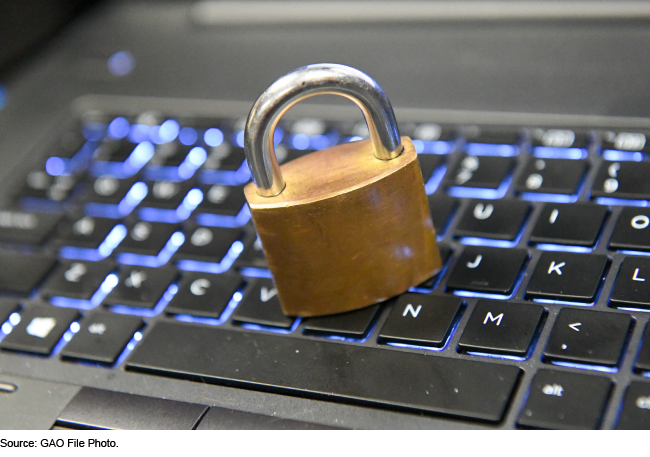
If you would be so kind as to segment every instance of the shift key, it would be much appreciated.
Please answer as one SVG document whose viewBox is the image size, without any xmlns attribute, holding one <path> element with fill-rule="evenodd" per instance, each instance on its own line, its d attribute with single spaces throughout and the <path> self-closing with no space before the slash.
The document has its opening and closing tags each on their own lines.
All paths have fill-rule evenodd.
<svg viewBox="0 0 650 457">
<path fill-rule="evenodd" d="M 250 332 L 229 330 L 182 323 L 161 322 L 156 324 L 127 360 L 127 369 L 165 376 L 177 377 L 300 396 L 307 396 L 333 401 L 349 401 L 376 406 L 450 415 L 496 422 L 502 419 L 521 370 L 513 366 L 475 361 L 445 358 L 433 355 L 411 353 L 385 348 L 373 348 Z"/>
</svg>

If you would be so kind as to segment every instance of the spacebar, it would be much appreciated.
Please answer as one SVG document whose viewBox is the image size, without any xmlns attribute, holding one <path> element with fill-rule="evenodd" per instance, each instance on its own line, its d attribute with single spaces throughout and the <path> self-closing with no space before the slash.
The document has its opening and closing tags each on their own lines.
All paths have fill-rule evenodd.
<svg viewBox="0 0 650 457">
<path fill-rule="evenodd" d="M 446 358 L 433 355 L 409 353 L 386 348 L 371 348 L 355 345 L 304 339 L 254 332 L 236 331 L 185 323 L 161 322 L 155 325 L 127 360 L 127 369 L 167 376 L 178 377 L 213 383 L 329 400 L 368 404 L 375 406 L 413 410 L 479 419 L 496 422 L 502 419 L 520 372 L 519 368 L 507 365 Z"/>
</svg>

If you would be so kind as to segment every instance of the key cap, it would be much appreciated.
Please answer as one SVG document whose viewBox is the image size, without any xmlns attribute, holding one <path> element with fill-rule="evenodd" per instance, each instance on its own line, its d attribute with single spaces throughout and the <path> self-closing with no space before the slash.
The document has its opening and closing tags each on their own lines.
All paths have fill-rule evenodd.
<svg viewBox="0 0 650 457">
<path fill-rule="evenodd" d="M 94 295 L 110 272 L 114 269 L 115 265 L 112 261 L 93 262 L 73 260 L 62 260 L 52 274 L 45 283 L 42 289 L 42 295 L 46 297 L 59 296 L 84 300 L 89 300 Z"/>
<path fill-rule="evenodd" d="M 615 284 L 610 300 L 610 306 L 619 307 L 650 308 L 650 259 L 629 256 L 625 258 L 618 272 Z"/>
<path fill-rule="evenodd" d="M 200 187 L 205 197 L 198 208 L 198 212 L 202 212 L 229 216 L 237 216 L 240 212 L 246 203 L 246 199 L 243 191 L 244 185 L 238 186 L 229 186 L 216 184 L 211 186 L 205 185 Z"/>
<path fill-rule="evenodd" d="M 411 344 L 424 346 L 443 347 L 450 336 L 451 329 L 462 307 L 462 301 L 456 297 L 424 294 L 407 293 L 398 297 L 393 306 L 389 315 L 380 332 L 379 341 L 386 343 L 390 342 Z"/>
<path fill-rule="evenodd" d="M 137 221 L 128 231 L 127 235 L 117 247 L 114 252 L 126 252 L 143 255 L 150 255 L 154 256 L 158 255 L 165 246 L 175 232 L 179 230 L 179 226 L 175 224 L 170 224 L 158 222 Z"/>
<path fill-rule="evenodd" d="M 95 160 L 111 162 L 125 162 L 129 157 L 137 145 L 138 144 L 130 142 L 126 138 L 121 140 L 109 140 L 102 142 L 95 154 Z"/>
<path fill-rule="evenodd" d="M 269 416 L 217 407 L 211 407 L 199 424 L 196 430 L 335 430 L 336 428 L 308 422 L 278 418 L 277 416 Z"/>
<path fill-rule="evenodd" d="M 457 165 L 452 168 L 445 179 L 446 186 L 456 186 L 480 188 L 497 189 L 501 184 L 514 164 L 513 157 L 485 156 L 463 155 Z"/>
<path fill-rule="evenodd" d="M 607 197 L 627 199 L 650 199 L 650 182 L 647 178 L 650 174 L 650 162 L 643 162 L 623 161 L 619 162 L 607 161 L 603 161 L 593 185 L 591 193 L 592 197 Z"/>
<path fill-rule="evenodd" d="M 189 181 L 182 182 L 162 181 L 147 181 L 148 192 L 141 204 L 142 207 L 150 207 L 164 209 L 176 209 L 180 205 L 187 194 L 192 187 L 192 183 Z"/>
<path fill-rule="evenodd" d="M 638 132 L 613 132 L 609 131 L 604 133 L 602 140 L 602 147 L 603 151 L 610 149 L 613 150 L 650 152 L 650 144 L 647 140 L 647 134 Z"/>
<path fill-rule="evenodd" d="M 530 210 L 530 205 L 522 200 L 472 200 L 466 210 L 456 228 L 455 233 L 456 237 L 474 237 L 509 240 L 515 240 L 520 231 L 526 217 Z"/>
<path fill-rule="evenodd" d="M 21 314 L 21 320 L 5 338 L 0 343 L 0 348 L 8 350 L 28 352 L 44 355 L 49 355 L 72 323 L 79 318 L 79 312 L 75 309 L 54 307 L 54 306 L 37 305 L 28 309 Z"/>
<path fill-rule="evenodd" d="M 640 372 L 643 371 L 650 371 L 650 323 L 646 325 L 645 331 L 643 337 L 643 343 L 640 351 L 637 358 L 635 366 L 635 370 Z"/>
<path fill-rule="evenodd" d="M 200 317 L 219 318 L 237 290 L 243 287 L 244 283 L 242 277 L 235 273 L 227 272 L 219 275 L 195 272 L 185 272 L 179 284 L 179 290 L 166 308 L 166 313 L 181 314 L 187 314 Z"/>
<path fill-rule="evenodd" d="M 51 213 L 34 213 L 15 211 L 0 211 L 0 241 L 13 243 L 42 244 L 54 229 L 62 218 L 62 215 Z"/>
<path fill-rule="evenodd" d="M 521 426 L 550 429 L 598 429 L 611 387 L 610 378 L 543 369 L 538 371 L 534 378 L 524 407 L 519 416 L 517 423 Z"/>
<path fill-rule="evenodd" d="M 172 141 L 158 145 L 157 145 L 153 156 L 149 163 L 149 166 L 157 166 L 178 167 L 185 159 L 189 152 L 194 146 L 192 145 L 185 145 L 177 141 Z"/>
<path fill-rule="evenodd" d="M 491 300 L 480 300 L 474 309 L 459 342 L 459 350 L 468 352 L 473 351 L 512 355 L 522 357 L 527 355 L 534 336 L 544 312 L 544 308 L 538 305 L 514 303 Z"/>
<path fill-rule="evenodd" d="M 586 161 L 582 160 L 558 159 L 544 159 L 531 157 L 526 166 L 517 183 L 517 191 L 521 193 L 526 192 L 573 195 L 577 193 L 579 187 L 588 165 Z"/>
<path fill-rule="evenodd" d="M 428 201 L 431 215 L 435 230 L 438 235 L 443 234 L 450 221 L 450 218 L 458 206 L 458 200 L 443 193 L 437 193 L 428 196 Z"/>
<path fill-rule="evenodd" d="M 349 312 L 333 315 L 306 319 L 303 332 L 306 334 L 331 335 L 361 339 L 366 335 L 379 309 L 379 305 L 372 306 Z"/>
<path fill-rule="evenodd" d="M 435 154 L 417 154 L 418 160 L 421 170 L 424 182 L 426 184 L 433 174 L 433 173 L 442 163 L 444 159 L 444 156 Z"/>
<path fill-rule="evenodd" d="M 620 430 L 646 430 L 650 429 L 650 383 L 636 381 L 631 383 L 626 392 L 622 410 L 617 427 Z"/>
<path fill-rule="evenodd" d="M 513 291 L 519 273 L 528 255 L 526 251 L 521 249 L 505 249 L 485 247 L 473 247 L 467 246 L 464 250 L 447 283 L 449 289 L 459 289 L 507 295 Z"/>
<path fill-rule="evenodd" d="M 452 253 L 451 248 L 445 244 L 441 243 L 438 246 L 443 267 L 447 263 Z M 430 278 L 416 287 L 420 288 L 432 289 L 434 285 L 437 281 L 440 272 L 431 278 Z"/>
<path fill-rule="evenodd" d="M 392 407 L 472 418 L 496 422 L 501 420 L 521 371 L 513 366 L 448 358 L 317 340 L 290 338 L 259 332 L 232 331 L 214 327 L 177 323 L 159 322 L 136 348 L 128 360 L 128 368 L 166 376 L 187 377 L 215 383 L 234 383 L 254 389 L 277 390 L 289 395 L 308 396 L 330 400 L 351 400 L 377 406 Z M 228 358 L 221 354 L 232 354 Z"/>
<path fill-rule="evenodd" d="M 470 144 L 475 143 L 498 145 L 517 145 L 521 140 L 521 133 L 517 129 L 494 127 L 487 127 L 477 128 L 473 126 L 471 127 L 462 129 L 462 133 Z"/>
<path fill-rule="evenodd" d="M 221 262 L 235 241 L 241 239 L 243 235 L 243 231 L 241 229 L 199 226 L 185 232 L 185 242 L 179 249 L 176 254 L 176 258 L 193 260 L 205 262 L 213 262 L 217 263 Z"/>
<path fill-rule="evenodd" d="M 238 257 L 236 265 L 243 267 L 268 268 L 267 263 L 259 237 L 246 242 L 245 247 L 241 255 Z"/>
<path fill-rule="evenodd" d="M 544 357 L 549 360 L 567 361 L 608 366 L 616 366 L 621 356 L 632 318 L 627 314 L 563 308 L 560 312 L 553 327 L 549 341 L 544 353 Z"/>
<path fill-rule="evenodd" d="M 111 365 L 115 363 L 127 344 L 132 338 L 135 332 L 142 327 L 143 321 L 139 316 L 123 315 L 101 311 L 97 311 L 82 320 L 80 329 L 63 349 L 61 353 L 62 358 L 85 360 L 91 362 Z"/>
<path fill-rule="evenodd" d="M 642 208 L 624 207 L 617 221 L 614 231 L 610 240 L 610 248 L 615 249 L 629 250 L 650 251 L 650 211 Z"/>
<path fill-rule="evenodd" d="M 44 254 L 26 254 L 15 252 L 0 252 L 0 265 L 11 265 L 11 268 L 0 268 L 0 291 L 22 294 L 28 294 L 41 283 L 44 278 L 56 264 L 56 259 Z"/>
<path fill-rule="evenodd" d="M 532 129 L 531 134 L 531 142 L 534 147 L 542 147 L 558 149 L 571 148 L 587 148 L 591 140 L 591 136 L 589 132 L 564 129 Z"/>
<path fill-rule="evenodd" d="M 530 238 L 531 243 L 547 243 L 582 246 L 591 246 L 595 244 L 608 211 L 607 207 L 595 205 L 574 203 L 570 204 L 549 203 L 545 205 L 535 226 Z"/>
<path fill-rule="evenodd" d="M 118 284 L 105 299 L 104 303 L 110 305 L 121 305 L 149 309 L 153 309 L 160 300 L 177 275 L 177 271 L 171 267 L 152 268 L 135 266 L 123 266 L 120 271 Z"/>
<path fill-rule="evenodd" d="M 33 170 L 27 176 L 23 187 L 19 194 L 20 197 L 29 197 L 52 200 L 56 202 L 60 202 L 66 199 L 71 193 L 80 180 L 80 174 L 67 174 L 54 177 L 50 175 L 44 170 Z"/>
<path fill-rule="evenodd" d="M 60 245 L 77 247 L 91 249 L 97 249 L 106 238 L 111 231 L 117 224 L 116 220 L 105 218 L 84 216 L 68 220 L 61 229 L 58 237 L 58 241 Z"/>
<path fill-rule="evenodd" d="M 594 301 L 608 262 L 607 256 L 588 254 L 581 254 L 561 252 L 543 252 L 526 290 L 526 296 L 535 297 L 557 299 L 590 303 Z"/>
<path fill-rule="evenodd" d="M 100 176 L 89 182 L 87 200 L 91 202 L 107 204 L 119 204 L 136 181 L 135 179 L 120 179 L 106 175 L 104 176 Z"/>
<path fill-rule="evenodd" d="M 210 170 L 236 171 L 243 165 L 245 158 L 244 148 L 234 147 L 225 142 L 208 151 L 208 158 L 204 164 L 204 168 Z"/>
<path fill-rule="evenodd" d="M 19 310 L 20 308 L 18 301 L 11 299 L 4 298 L 0 298 L 0 326 L 9 319 L 10 315 Z"/>
<path fill-rule="evenodd" d="M 86 387 L 82 388 L 59 415 L 56 424 L 78 429 L 110 429 L 133 430 L 193 430 L 209 407 L 203 405 L 109 391 Z"/>
<path fill-rule="evenodd" d="M 233 320 L 240 323 L 249 323 L 287 329 L 291 328 L 294 322 L 294 318 L 286 316 L 282 313 L 281 306 L 277 295 L 277 291 L 271 279 L 261 278 L 252 283 L 247 290 L 241 302 L 236 309 L 233 316 Z"/>
</svg>

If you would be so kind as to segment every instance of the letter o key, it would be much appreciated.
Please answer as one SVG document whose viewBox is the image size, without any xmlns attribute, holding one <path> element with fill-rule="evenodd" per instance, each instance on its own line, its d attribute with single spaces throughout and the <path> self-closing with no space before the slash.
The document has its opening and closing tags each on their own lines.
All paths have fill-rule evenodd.
<svg viewBox="0 0 650 457">
<path fill-rule="evenodd" d="M 638 229 L 639 230 L 647 228 L 650 224 L 650 219 L 648 216 L 644 215 L 636 215 L 631 221 L 631 225 L 634 229 Z"/>
</svg>

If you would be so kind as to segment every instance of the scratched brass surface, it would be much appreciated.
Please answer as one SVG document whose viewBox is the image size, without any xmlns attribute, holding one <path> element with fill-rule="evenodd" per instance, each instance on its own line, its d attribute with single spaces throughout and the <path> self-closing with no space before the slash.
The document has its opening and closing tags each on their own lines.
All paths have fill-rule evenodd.
<svg viewBox="0 0 650 457">
<path fill-rule="evenodd" d="M 299 158 L 280 167 L 287 186 L 279 196 L 263 198 L 257 194 L 253 183 L 246 186 L 245 193 L 285 314 L 295 316 L 315 316 L 345 312 L 380 302 L 401 293 L 433 276 L 442 267 L 417 156 L 411 140 L 403 136 L 404 152 L 396 159 L 383 161 L 376 158 L 370 140 L 340 145 Z"/>
</svg>

